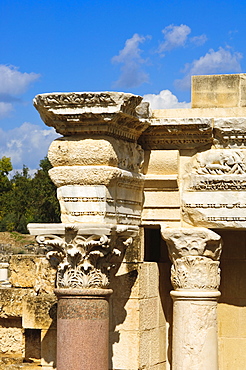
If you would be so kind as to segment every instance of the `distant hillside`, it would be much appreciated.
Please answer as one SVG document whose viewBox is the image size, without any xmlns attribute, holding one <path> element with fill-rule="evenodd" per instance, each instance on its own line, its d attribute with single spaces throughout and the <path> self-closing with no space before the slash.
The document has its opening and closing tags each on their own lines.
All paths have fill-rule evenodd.
<svg viewBox="0 0 246 370">
<path fill-rule="evenodd" d="M 0 254 L 24 254 L 29 253 L 29 248 L 25 247 L 27 246 L 31 247 L 32 244 L 36 244 L 35 241 L 35 237 L 28 234 L 21 234 L 17 232 L 13 231 L 14 232 L 0 232 Z"/>
</svg>

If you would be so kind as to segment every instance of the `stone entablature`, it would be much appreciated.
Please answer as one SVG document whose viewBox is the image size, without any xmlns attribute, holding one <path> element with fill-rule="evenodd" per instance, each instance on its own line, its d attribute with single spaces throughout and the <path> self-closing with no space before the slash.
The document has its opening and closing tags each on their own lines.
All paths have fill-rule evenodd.
<svg viewBox="0 0 246 370">
<path fill-rule="evenodd" d="M 145 150 L 153 150 L 160 149 L 164 150 L 169 149 L 188 149 L 200 147 L 212 144 L 213 138 L 212 134 L 213 122 L 211 118 L 157 118 L 152 117 L 151 120 L 151 126 L 140 136 L 139 142 Z"/>
<path fill-rule="evenodd" d="M 66 136 L 87 134 L 94 135 L 106 135 L 125 139 L 131 141 L 135 141 L 139 136 L 149 125 L 149 104 L 142 101 L 142 97 L 128 93 L 110 92 L 79 92 L 77 93 L 53 93 L 37 95 L 34 100 L 34 105 L 39 112 L 46 125 L 54 127 L 58 133 Z"/>
<path fill-rule="evenodd" d="M 66 136 L 56 140 L 51 144 L 48 155 L 53 167 L 49 172 L 51 179 L 58 188 L 57 192 L 61 210 L 61 222 L 66 223 L 88 223 L 92 222 L 101 223 L 139 225 L 141 221 L 142 197 L 144 177 L 140 172 L 144 159 L 143 149 L 137 143 L 137 139 L 149 125 L 149 116 L 148 103 L 141 103 L 142 97 L 131 94 L 109 92 L 89 93 L 55 93 L 38 95 L 34 100 L 34 104 L 46 124 L 55 127 L 56 131 Z"/>
</svg>

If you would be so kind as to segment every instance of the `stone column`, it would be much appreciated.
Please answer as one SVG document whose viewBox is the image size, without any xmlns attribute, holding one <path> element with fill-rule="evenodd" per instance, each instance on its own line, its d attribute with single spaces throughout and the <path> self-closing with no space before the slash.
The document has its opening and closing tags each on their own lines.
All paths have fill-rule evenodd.
<svg viewBox="0 0 246 370">
<path fill-rule="evenodd" d="M 139 172 L 143 161 L 143 150 L 137 143 L 137 139 L 149 125 L 148 103 L 141 103 L 142 98 L 131 94 L 103 92 L 105 93 L 58 93 L 37 95 L 34 104 L 46 124 L 55 128 L 63 137 L 56 140 L 50 146 L 48 157 L 53 166 L 49 173 L 52 180 L 58 188 L 57 193 L 61 209 L 61 225 L 29 225 L 30 233 L 37 235 L 38 244 L 48 249 L 47 257 L 53 265 L 57 267 L 57 277 L 55 293 L 58 298 L 57 337 L 57 370 L 108 370 L 108 299 L 113 290 L 108 289 L 110 273 L 123 259 L 125 247 L 130 246 L 137 233 L 141 218 L 144 176 Z"/>
<path fill-rule="evenodd" d="M 221 251 L 221 239 L 219 235 L 208 229 L 200 228 L 185 229 L 187 228 L 174 229 L 162 228 L 162 235 L 168 246 L 170 258 L 173 263 L 171 270 L 171 278 L 172 284 L 175 290 L 170 292 L 174 303 L 173 308 L 173 328 L 172 351 L 172 370 L 185 370 L 189 369 L 200 370 L 218 370 L 217 317 L 217 300 L 220 295 L 219 289 L 220 278 L 219 259 Z"/>
</svg>

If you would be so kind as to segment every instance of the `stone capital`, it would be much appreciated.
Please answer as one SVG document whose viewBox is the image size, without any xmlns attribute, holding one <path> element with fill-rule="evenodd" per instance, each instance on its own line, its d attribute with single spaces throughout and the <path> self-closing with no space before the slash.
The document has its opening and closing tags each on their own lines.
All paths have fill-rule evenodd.
<svg viewBox="0 0 246 370">
<path fill-rule="evenodd" d="M 162 237 L 166 242 L 168 246 L 170 259 L 173 263 L 177 258 L 180 258 L 190 256 L 200 256 L 207 257 L 213 260 L 219 260 L 222 249 L 222 241 L 220 236 L 214 232 L 208 229 L 204 228 L 164 228 L 164 226 L 161 230 Z"/>
<path fill-rule="evenodd" d="M 108 225 L 84 225 L 72 225 L 64 225 L 60 230 L 56 227 L 56 234 L 52 232 L 52 226 L 46 229 L 30 230 L 37 235 L 36 238 L 40 247 L 45 247 L 47 251 L 47 257 L 53 267 L 57 268 L 56 288 L 71 288 L 75 289 L 106 288 L 109 284 L 109 274 L 111 269 L 115 267 L 122 261 L 124 254 L 126 248 L 132 244 L 133 238 L 138 232 L 138 227 L 118 225 L 114 226 Z"/>
<path fill-rule="evenodd" d="M 172 284 L 175 290 L 191 290 L 214 291 L 219 289 L 220 277 L 219 260 L 222 248 L 221 236 L 210 230 L 205 228 L 191 228 L 193 229 L 183 228 L 177 229 L 161 228 L 162 236 L 168 246 L 169 254 L 170 258 L 173 263 L 171 270 L 171 278 Z"/>
</svg>

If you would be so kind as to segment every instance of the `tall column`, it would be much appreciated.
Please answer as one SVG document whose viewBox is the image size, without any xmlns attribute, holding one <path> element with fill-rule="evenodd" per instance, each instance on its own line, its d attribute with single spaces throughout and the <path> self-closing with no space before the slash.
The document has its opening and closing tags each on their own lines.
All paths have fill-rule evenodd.
<svg viewBox="0 0 246 370">
<path fill-rule="evenodd" d="M 137 143 L 137 139 L 148 126 L 148 104 L 141 102 L 142 98 L 131 94 L 104 92 L 102 93 L 58 93 L 38 95 L 34 100 L 34 104 L 46 124 L 55 128 L 63 137 L 56 140 L 51 144 L 48 156 L 53 167 L 48 173 L 57 187 L 57 194 L 61 209 L 61 224 L 56 225 L 34 224 L 29 226 L 29 231 L 37 236 L 38 243 L 48 249 L 47 257 L 57 269 L 57 277 L 55 293 L 58 298 L 57 333 L 57 370 L 108 370 L 108 299 L 113 290 L 108 289 L 110 273 L 123 259 L 125 249 L 132 244 L 133 239 L 137 234 L 141 218 L 144 176 L 139 172 L 143 161 L 143 150 Z"/>
<path fill-rule="evenodd" d="M 219 257 L 220 257 L 222 245 L 220 236 L 212 231 L 204 228 L 199 228 L 185 229 L 187 228 L 174 229 L 162 228 L 162 235 L 168 246 L 170 258 L 173 263 L 171 270 L 171 279 L 174 290 L 170 293 L 173 300 L 173 328 L 172 351 L 172 370 L 185 370 L 189 369 L 200 370 L 218 370 L 217 317 L 217 300 L 220 295 L 218 290 L 220 281 Z"/>
</svg>

